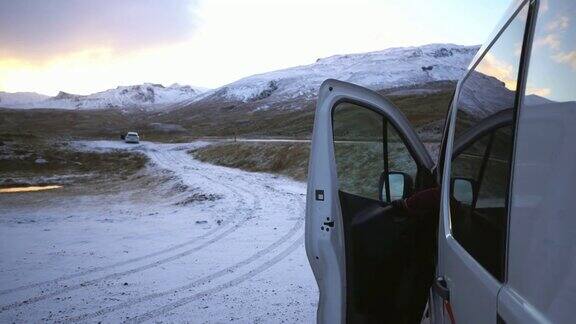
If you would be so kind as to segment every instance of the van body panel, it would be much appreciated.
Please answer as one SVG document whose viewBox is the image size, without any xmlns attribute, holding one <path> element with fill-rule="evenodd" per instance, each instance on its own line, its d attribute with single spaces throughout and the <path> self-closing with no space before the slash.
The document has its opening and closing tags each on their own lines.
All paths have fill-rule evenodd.
<svg viewBox="0 0 576 324">
<path fill-rule="evenodd" d="M 477 245 L 481 235 L 478 231 L 487 226 L 480 213 L 473 212 L 463 220 L 460 213 L 453 215 L 452 197 L 453 160 L 462 154 L 467 155 L 463 151 L 471 143 L 480 142 L 488 138 L 485 150 L 490 151 L 491 143 L 499 130 L 507 126 L 511 129 L 514 119 L 514 91 L 504 88 L 478 94 L 465 87 L 479 88 L 478 82 L 492 78 L 485 70 L 486 63 L 497 58 L 493 55 L 505 55 L 504 49 L 519 40 L 520 46 L 527 23 L 524 17 L 528 14 L 527 1 L 520 1 L 512 4 L 508 12 L 493 35 L 491 41 L 482 47 L 470 66 L 472 70 L 458 83 L 456 95 L 452 103 L 449 127 L 443 159 L 442 193 L 440 211 L 440 223 L 438 241 L 438 258 L 437 277 L 445 281 L 450 294 L 450 300 L 443 300 L 438 294 L 433 294 L 433 306 L 434 318 L 442 318 L 436 322 L 451 323 L 453 318 L 457 323 L 488 323 L 496 321 L 498 294 L 502 286 L 502 279 L 489 264 L 486 254 L 491 249 L 487 247 L 482 248 Z M 496 102 L 490 104 L 490 97 L 486 97 L 489 103 L 484 106 L 492 110 L 478 112 L 479 123 L 463 133 L 462 128 L 457 135 L 455 130 L 458 126 L 457 115 L 467 111 L 459 111 L 459 106 L 470 107 L 468 96 L 478 101 L 477 96 L 501 93 Z M 480 181 L 487 163 L 490 153 L 481 153 L 484 155 L 480 169 Z M 454 238 L 456 225 L 460 228 L 466 228 L 466 238 L 460 229 L 461 239 Z M 505 247 L 504 238 L 492 248 L 497 248 L 502 254 Z M 516 65 L 518 70 L 522 71 L 519 55 L 515 63 L 510 63 L 511 67 Z M 497 239 L 491 237 L 492 232 L 486 232 L 486 242 Z M 480 205 L 480 201 L 474 200 L 473 206 Z M 451 314 L 447 317 L 447 303 Z M 504 200 L 497 200 L 502 201 L 503 213 L 505 206 Z M 482 210 L 480 206 L 470 210 Z M 499 215 L 500 220 L 505 215 Z M 506 100 L 505 95 L 511 97 Z M 458 222 L 455 226 L 454 219 Z M 518 16 L 522 10 L 522 16 Z"/>
<path fill-rule="evenodd" d="M 573 321 L 576 295 L 576 200 L 573 196 L 576 192 L 576 126 L 576 102 L 566 102 L 531 106 L 524 106 L 520 115 L 511 212 L 507 286 L 521 296 L 551 322 L 566 323 Z"/>
<path fill-rule="evenodd" d="M 439 164 L 440 197 L 436 275 L 428 298 L 429 323 L 574 323 L 573 309 L 576 304 L 576 205 L 576 144 L 576 74 L 567 53 L 574 48 L 576 3 L 571 0 L 544 1 L 534 0 L 517 0 L 512 2 L 504 17 L 470 64 L 468 74 L 458 82 L 447 118 Z M 338 100 L 353 98 L 356 102 L 379 106 L 378 94 L 356 86 L 329 80 L 321 87 L 313 137 L 308 186 L 306 249 L 320 288 L 318 323 L 367 322 L 365 318 L 347 318 L 347 294 L 350 290 L 346 254 L 346 233 L 337 228 L 329 234 L 313 229 L 322 224 L 324 214 L 336 215 L 336 226 L 344 226 L 343 211 L 338 201 L 338 178 L 329 112 Z M 505 195 L 480 200 L 475 192 L 473 209 L 488 209 L 506 223 L 499 228 L 503 235 L 486 232 L 486 245 L 497 239 L 502 258 L 487 258 L 502 263 L 495 267 L 456 235 L 454 219 L 452 161 L 471 143 L 490 136 L 489 144 L 495 140 L 497 132 L 504 128 L 511 129 L 511 141 L 497 144 L 503 152 L 510 150 L 509 156 L 492 159 L 499 163 L 507 162 L 510 167 L 504 182 Z M 484 73 L 480 67 L 501 38 L 504 43 L 520 45 L 512 65 L 516 66 L 516 83 L 511 86 L 494 75 L 510 92 L 512 100 L 494 110 L 466 132 L 457 133 L 458 103 L 462 96 L 464 82 L 474 74 Z M 421 144 L 414 131 L 393 109 L 384 108 L 383 113 L 416 151 Z M 554 27 L 560 42 L 544 51 L 542 40 Z M 555 64 L 566 64 L 565 68 L 551 67 L 531 59 L 535 52 Z M 314 198 L 318 188 L 328 189 L 323 208 Z M 436 169 L 424 154 L 416 154 L 419 164 L 430 170 Z M 330 92 L 337 87 L 351 90 L 345 95 Z M 485 148 L 484 161 L 491 161 L 491 148 Z M 540 82 L 548 82 L 548 87 L 537 88 Z M 530 69 L 537 71 L 530 82 Z M 542 34 L 533 32 L 541 24 Z M 518 35 L 519 28 L 524 28 L 522 35 Z M 508 28 L 517 32 L 506 34 Z M 515 19 L 517 26 L 509 28 Z M 559 19 L 563 15 L 569 19 Z"/>
</svg>

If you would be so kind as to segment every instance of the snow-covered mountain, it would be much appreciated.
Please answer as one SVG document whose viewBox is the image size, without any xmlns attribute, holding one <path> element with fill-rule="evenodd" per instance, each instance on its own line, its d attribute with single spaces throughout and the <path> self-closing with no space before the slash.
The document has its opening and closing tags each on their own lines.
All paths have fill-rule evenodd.
<svg viewBox="0 0 576 324">
<path fill-rule="evenodd" d="M 18 92 L 12 93 L 0 91 L 0 107 L 30 103 L 41 101 L 50 97 L 45 95 L 44 95 L 33 92 Z"/>
<path fill-rule="evenodd" d="M 191 86 L 175 84 L 168 87 L 158 84 L 145 83 L 141 85 L 123 86 L 88 95 L 78 95 L 61 92 L 57 95 L 53 97 L 44 97 L 39 100 L 33 100 L 27 101 L 23 99 L 6 103 L 0 102 L 0 107 L 21 108 L 47 108 L 70 109 L 95 109 L 108 108 L 131 109 L 137 108 L 146 109 L 162 107 L 181 102 L 191 100 L 203 92 L 204 90 L 200 88 L 192 88 Z"/>
<path fill-rule="evenodd" d="M 504 82 L 493 76 L 474 71 L 468 76 L 467 80 L 463 84 L 459 99 L 461 103 L 459 107 L 479 119 L 485 118 L 502 110 L 513 108 L 515 103 L 516 91 L 507 88 Z M 556 103 L 554 101 L 535 94 L 529 94 L 523 98 L 525 104 L 530 105 L 543 105 Z"/>
<path fill-rule="evenodd" d="M 435 81 L 457 80 L 462 77 L 473 57 L 478 50 L 480 46 L 464 46 L 449 44 L 431 44 L 417 47 L 392 48 L 380 51 L 360 54 L 338 55 L 316 60 L 313 64 L 295 67 L 247 77 L 232 83 L 205 93 L 197 97 L 194 101 L 201 102 L 213 101 L 222 102 L 254 102 L 259 110 L 269 107 L 271 102 L 283 102 L 300 97 L 311 99 L 315 97 L 322 82 L 327 79 L 331 78 L 358 84 L 372 89 L 378 90 L 422 84 Z"/>
<path fill-rule="evenodd" d="M 277 107 L 288 108 L 301 108 L 303 100 L 309 101 L 314 99 L 322 82 L 329 78 L 355 83 L 375 90 L 379 90 L 424 84 L 429 82 L 457 80 L 462 77 L 479 46 L 464 46 L 449 44 L 431 44 L 415 47 L 390 48 L 380 51 L 358 54 L 338 55 L 319 59 L 313 64 L 294 67 L 251 76 L 247 77 L 213 90 L 206 91 L 188 86 L 174 85 L 167 87 L 156 84 L 146 84 L 131 86 L 123 86 L 90 95 L 75 95 L 62 92 L 55 97 L 27 102 L 0 103 L 0 107 L 29 108 L 53 108 L 76 109 L 118 108 L 128 111 L 137 108 L 148 110 L 159 108 L 166 112 L 179 108 L 235 106 L 239 104 L 246 104 L 251 111 Z"/>
<path fill-rule="evenodd" d="M 482 118 L 486 117 L 504 109 L 513 108 L 515 99 L 515 92 L 505 87 L 505 83 L 499 80 L 496 77 L 473 71 L 469 76 L 463 86 L 459 98 L 461 102 L 461 108 L 465 110 L 472 115 Z"/>
</svg>

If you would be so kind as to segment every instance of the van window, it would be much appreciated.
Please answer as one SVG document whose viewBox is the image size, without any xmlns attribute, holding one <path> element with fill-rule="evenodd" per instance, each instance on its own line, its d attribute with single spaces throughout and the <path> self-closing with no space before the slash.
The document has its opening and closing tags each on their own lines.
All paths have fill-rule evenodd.
<svg viewBox="0 0 576 324">
<path fill-rule="evenodd" d="M 381 115 L 371 110 L 352 103 L 341 103 L 334 108 L 333 117 L 333 131 L 335 155 L 340 190 L 345 192 L 372 199 L 377 200 L 379 196 L 379 182 L 381 173 L 384 169 L 383 119 Z"/>
<path fill-rule="evenodd" d="M 413 182 L 416 178 L 418 169 L 415 161 L 396 129 L 380 114 L 367 108 L 351 103 L 346 102 L 337 105 L 334 109 L 333 116 L 333 132 L 335 155 L 339 184 L 339 190 L 362 197 L 377 200 L 389 201 L 402 198 L 404 182 L 392 176 L 389 182 L 390 197 L 382 200 L 380 196 L 381 178 L 384 171 L 402 173 L 409 179 L 406 185 Z"/>
<path fill-rule="evenodd" d="M 571 0 L 540 2 L 529 61 L 525 93 L 519 113 L 511 200 L 508 267 L 507 281 L 511 288 L 530 304 L 551 323 L 574 323 L 574 308 L 576 301 L 576 203 L 575 197 L 576 187 L 576 32 L 576 1 Z"/>
<path fill-rule="evenodd" d="M 506 28 L 461 85 L 457 105 L 454 144 L 451 169 L 452 199 L 451 214 L 452 232 L 455 238 L 469 254 L 497 279 L 502 280 L 506 240 L 508 183 L 510 178 L 510 162 L 513 149 L 514 129 L 514 114 L 516 107 L 516 96 L 520 58 L 527 18 L 528 6 L 525 6 Z"/>
</svg>

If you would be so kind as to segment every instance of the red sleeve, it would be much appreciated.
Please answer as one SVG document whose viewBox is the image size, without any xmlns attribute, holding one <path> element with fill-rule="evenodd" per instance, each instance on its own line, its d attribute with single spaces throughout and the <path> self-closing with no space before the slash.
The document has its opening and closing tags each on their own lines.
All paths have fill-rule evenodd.
<svg viewBox="0 0 576 324">
<path fill-rule="evenodd" d="M 436 214 L 439 209 L 440 195 L 440 187 L 435 187 L 429 189 L 423 190 L 414 194 L 406 199 L 406 205 L 408 212 L 415 214 L 421 214 L 431 212 Z"/>
</svg>

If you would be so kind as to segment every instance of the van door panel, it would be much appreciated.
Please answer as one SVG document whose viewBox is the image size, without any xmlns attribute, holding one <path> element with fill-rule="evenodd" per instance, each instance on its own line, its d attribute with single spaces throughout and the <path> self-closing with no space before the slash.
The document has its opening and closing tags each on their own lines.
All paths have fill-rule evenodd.
<svg viewBox="0 0 576 324">
<path fill-rule="evenodd" d="M 320 289 L 320 298 L 317 317 L 319 323 L 368 322 L 418 322 L 426 303 L 428 288 L 433 277 L 435 244 L 434 217 L 429 217 L 429 223 L 408 218 L 382 199 L 379 191 L 382 169 L 403 173 L 415 190 L 426 188 L 434 182 L 431 174 L 432 160 L 403 114 L 388 101 L 373 91 L 336 80 L 328 80 L 321 86 L 316 113 L 309 170 L 306 222 L 306 251 Z M 387 163 L 389 154 L 411 160 L 408 164 Z M 428 260 L 427 264 L 420 262 L 426 255 Z M 344 115 L 341 120 L 338 110 Z"/>
<path fill-rule="evenodd" d="M 448 298 L 442 302 L 440 295 L 435 295 L 435 313 L 443 312 L 443 323 L 452 323 L 452 316 L 456 323 L 495 323 L 498 317 L 497 306 L 498 295 L 505 279 L 505 270 L 511 160 L 514 145 L 515 129 L 515 116 L 517 104 L 517 88 L 522 69 L 521 58 L 525 50 L 523 43 L 528 26 L 531 4 L 527 1 L 520 1 L 512 4 L 509 12 L 492 41 L 481 49 L 467 76 L 459 83 L 453 107 L 448 138 L 453 138 L 453 143 L 448 142 L 444 158 L 444 166 L 442 184 L 441 215 L 442 224 L 439 239 L 439 256 L 438 277 L 444 280 L 449 291 Z M 472 202 L 459 200 L 452 187 L 455 179 L 469 179 L 472 184 L 474 198 Z M 494 62 L 507 65 L 510 73 L 508 77 L 495 72 Z M 451 316 L 447 316 L 445 311 L 439 309 L 439 304 L 450 309 Z M 509 55 L 515 51 L 520 55 Z"/>
</svg>

